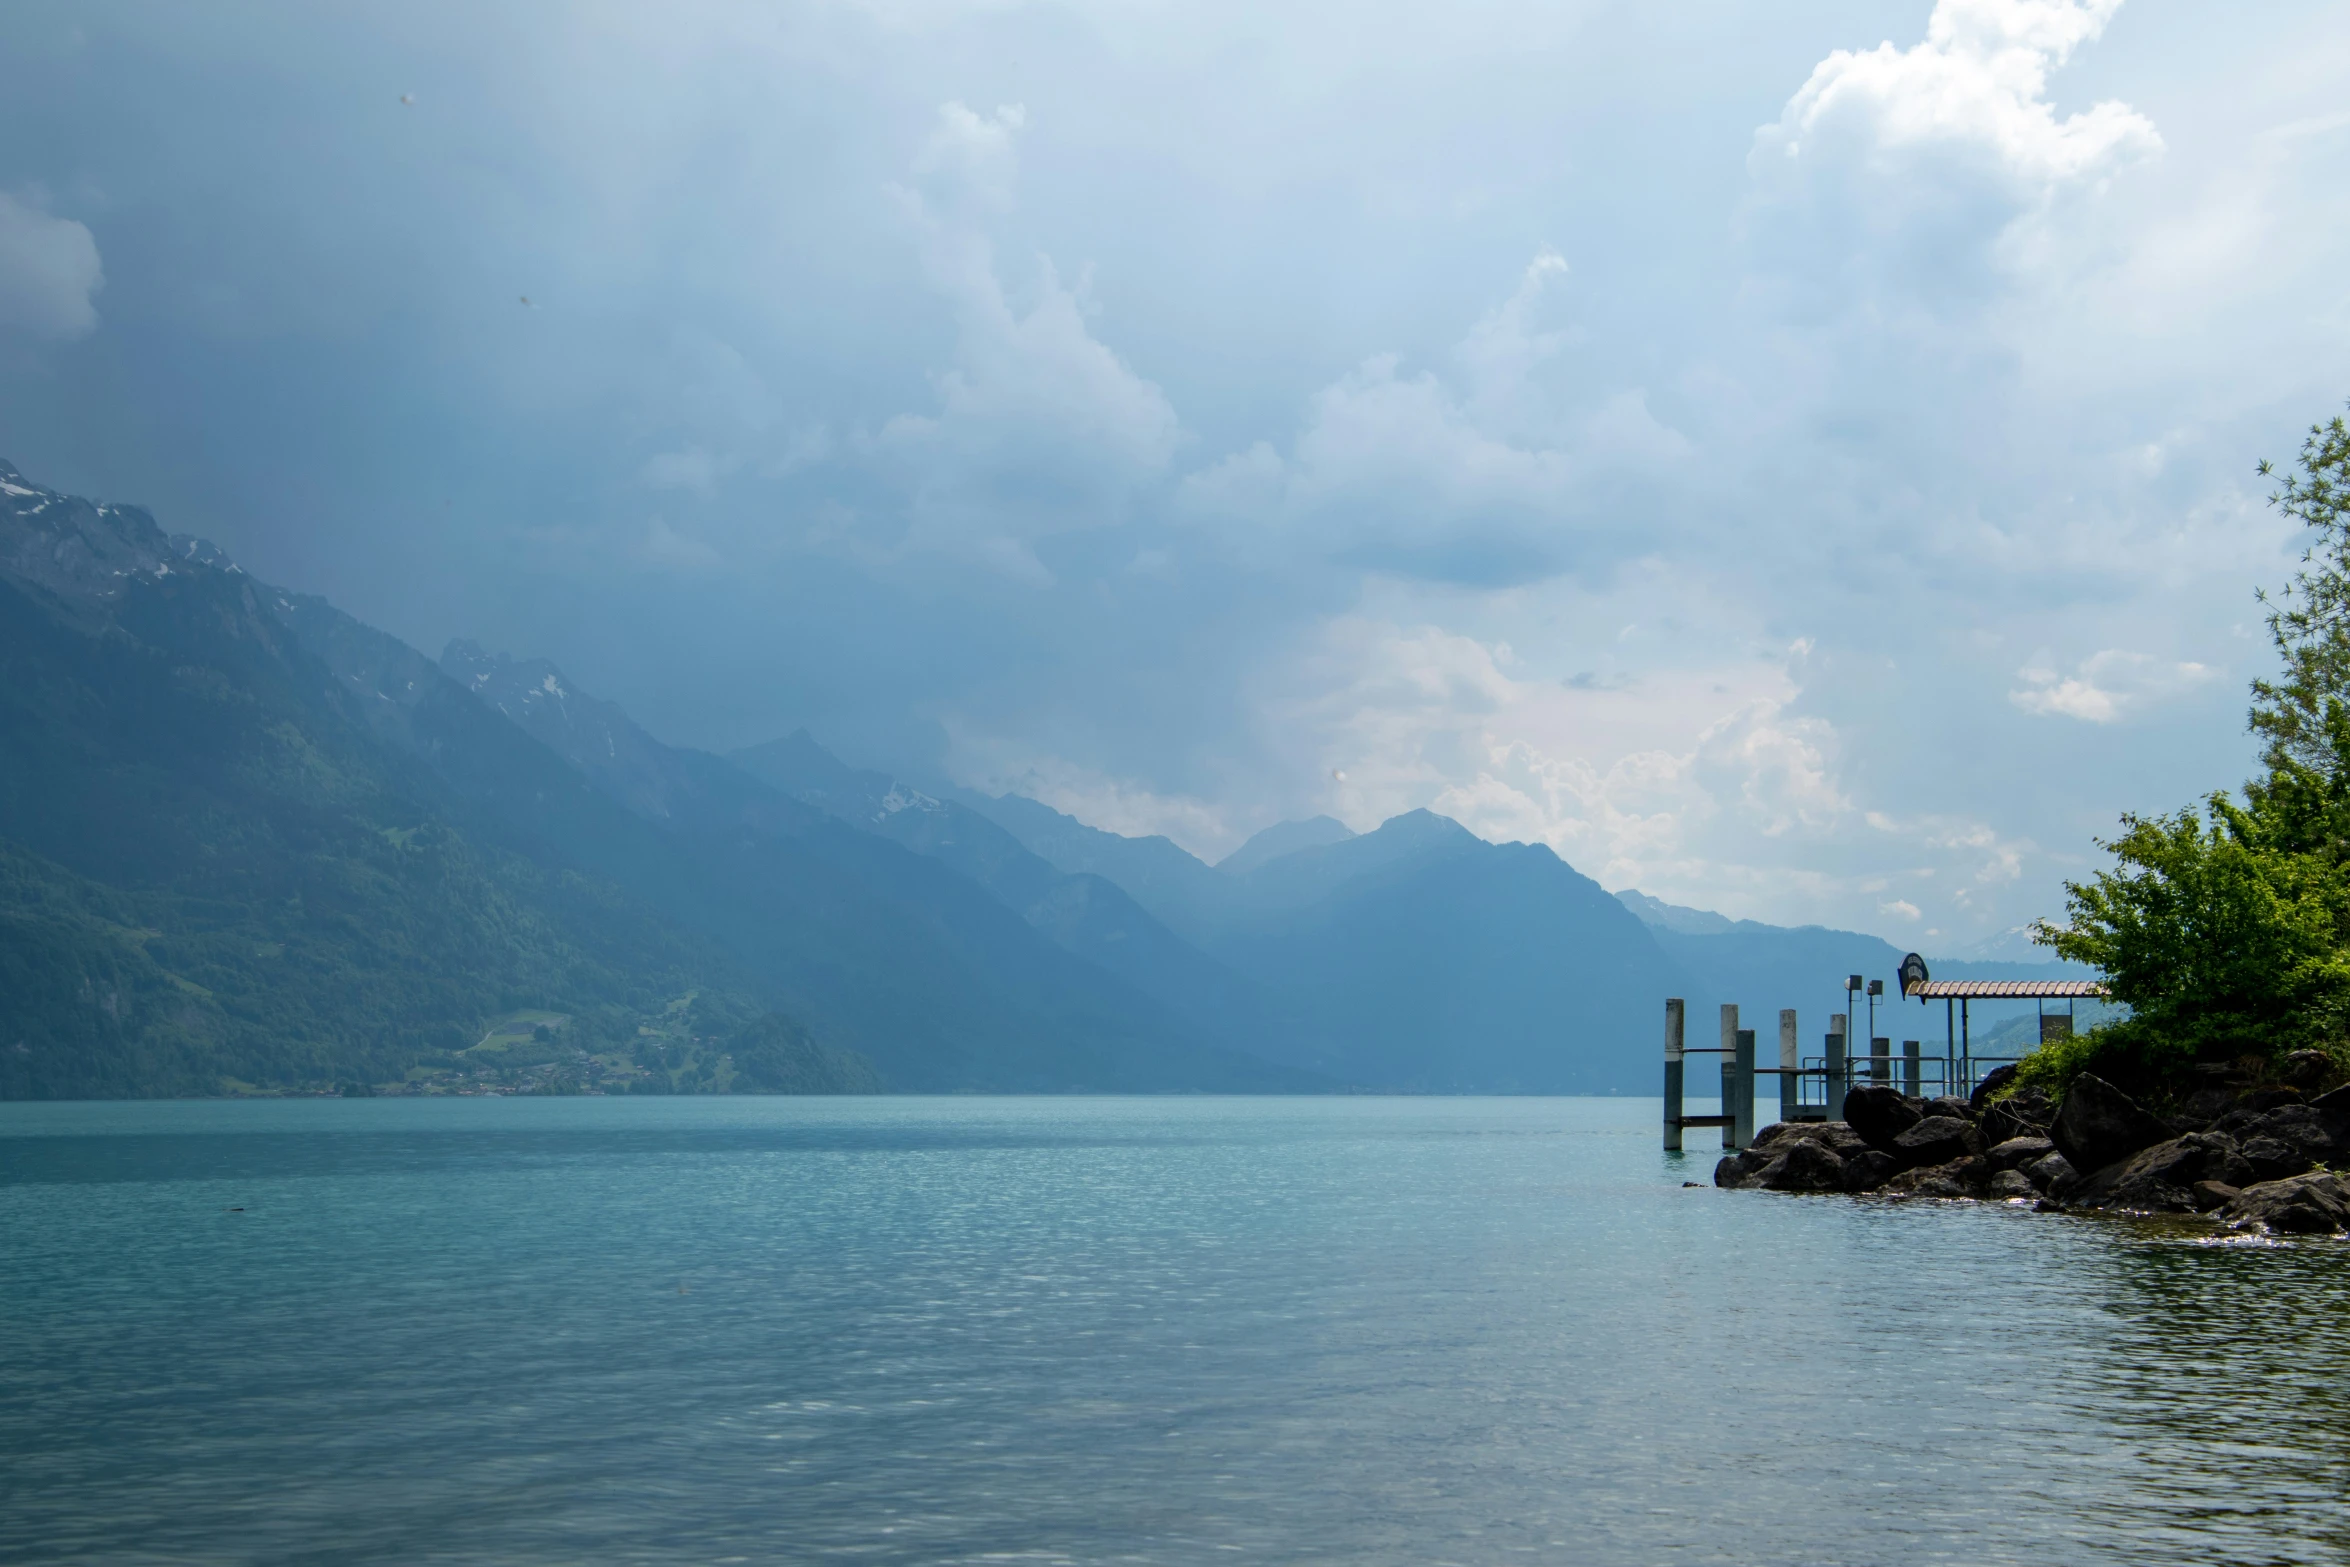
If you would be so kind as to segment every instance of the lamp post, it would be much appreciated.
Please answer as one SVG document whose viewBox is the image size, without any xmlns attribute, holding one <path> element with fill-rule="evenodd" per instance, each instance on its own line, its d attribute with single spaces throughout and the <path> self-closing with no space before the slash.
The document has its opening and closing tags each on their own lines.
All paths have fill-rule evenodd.
<svg viewBox="0 0 2350 1567">
<path fill-rule="evenodd" d="M 1868 999 L 1869 1030 L 1868 1034 L 1871 1063 L 1870 1073 L 1872 1082 L 1883 1082 L 1889 1074 L 1889 1068 L 1879 1057 L 1878 1036 L 1874 1034 L 1875 1024 L 1874 1017 L 1876 1005 L 1884 990 L 1883 980 L 1867 980 L 1866 991 Z"/>
<path fill-rule="evenodd" d="M 1851 1028 L 1856 996 L 1862 989 L 1864 984 L 1863 976 L 1854 973 L 1848 977 L 1846 985 L 1847 997 L 1845 1039 L 1845 1059 L 1844 1076 L 1847 1080 L 1838 1084 L 1838 1088 L 1849 1089 L 1849 1078 L 1853 1070 L 1852 1063 L 1856 1054 L 1854 1045 L 1855 1031 Z M 1842 1111 L 1840 1104 L 1830 1111 L 1831 1120 Z"/>
</svg>

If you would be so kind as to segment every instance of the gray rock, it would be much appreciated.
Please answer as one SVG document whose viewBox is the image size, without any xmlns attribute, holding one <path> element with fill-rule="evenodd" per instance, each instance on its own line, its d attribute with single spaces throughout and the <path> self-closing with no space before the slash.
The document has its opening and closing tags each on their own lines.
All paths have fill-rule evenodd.
<svg viewBox="0 0 2350 1567">
<path fill-rule="evenodd" d="M 1751 1146 L 1754 1151 L 1774 1149 L 1782 1142 L 1799 1139 L 1817 1142 L 1844 1157 L 1868 1146 L 1846 1122 L 1776 1122 L 1758 1132 Z"/>
<path fill-rule="evenodd" d="M 2345 1147 L 2344 1132 L 2350 1130 L 2343 1119 L 2310 1104 L 2292 1103 L 2270 1109 L 2260 1114 L 2239 1136 L 2247 1140 L 2263 1136 L 2274 1138 L 2295 1148 L 2315 1162 L 2323 1162 L 2350 1150 Z"/>
<path fill-rule="evenodd" d="M 2023 1172 L 2044 1195 L 2062 1202 L 2079 1183 L 2079 1173 L 2061 1151 L 2053 1152 L 2023 1168 Z"/>
<path fill-rule="evenodd" d="M 2084 1073 L 2072 1083 L 2050 1126 L 2048 1136 L 2076 1169 L 2096 1171 L 2121 1161 L 2140 1150 L 2171 1139 L 2171 1129 L 2119 1089 L 2092 1074 Z"/>
<path fill-rule="evenodd" d="M 2018 1074 L 2018 1068 L 2012 1063 L 1997 1067 L 1990 1071 L 1974 1089 L 1969 1101 L 1970 1109 L 1978 1115 L 1984 1111 L 1992 1097 L 2001 1093 L 2013 1082 Z"/>
<path fill-rule="evenodd" d="M 1880 1190 L 1888 1194 L 1898 1193 L 1922 1197 L 1959 1198 L 1974 1196 L 1982 1187 L 1982 1179 L 1991 1173 L 1983 1160 L 1969 1156 L 1938 1165 L 1916 1167 L 1898 1172 L 1884 1183 Z"/>
<path fill-rule="evenodd" d="M 1764 1173 L 1798 1144 L 1810 1144 L 1840 1160 L 1866 1150 L 1866 1145 L 1845 1122 L 1774 1123 L 1760 1131 L 1747 1149 L 1725 1155 L 1716 1167 L 1715 1184 L 1722 1187 L 1768 1186 Z M 1843 1190 L 1842 1184 L 1825 1187 L 1806 1187 L 1800 1189 Z M 1810 1169 L 1816 1166 L 1807 1163 L 1798 1169 Z"/>
<path fill-rule="evenodd" d="M 1885 1152 L 1894 1152 L 1894 1141 L 1901 1133 L 1924 1118 L 1917 1105 L 1889 1086 L 1864 1083 L 1849 1090 L 1843 1106 L 1843 1118 L 1869 1146 Z"/>
<path fill-rule="evenodd" d="M 1892 1155 L 1864 1147 L 1859 1151 L 1845 1157 L 1846 1182 L 1844 1190 L 1853 1194 L 1877 1190 L 1901 1168 Z"/>
<path fill-rule="evenodd" d="M 2259 1177 L 2253 1165 L 2247 1160 L 2234 1140 L 2221 1133 L 2189 1134 L 2202 1139 L 2202 1145 L 2209 1151 L 2204 1170 L 2205 1179 L 2240 1188 L 2255 1183 Z"/>
<path fill-rule="evenodd" d="M 1845 1182 L 1845 1162 L 1839 1155 L 1815 1141 L 1797 1138 L 1788 1140 L 1780 1153 L 1760 1170 L 1745 1179 L 1743 1184 L 1776 1191 L 1810 1193 L 1842 1192 Z"/>
<path fill-rule="evenodd" d="M 2162 1142 L 2089 1174 L 2069 1199 L 2076 1206 L 2124 1212 L 2158 1213 L 2195 1211 L 2191 1188 L 2206 1177 L 2211 1151 L 2185 1137 Z"/>
<path fill-rule="evenodd" d="M 1890 1153 L 1905 1167 L 1942 1165 L 1979 1151 L 1980 1137 L 1967 1122 L 1947 1116 L 1936 1116 L 1921 1120 L 1895 1136 Z M 1968 1146 L 1971 1140 L 1978 1146 Z"/>
<path fill-rule="evenodd" d="M 2191 1192 L 2195 1208 L 2200 1212 L 2209 1212 L 2224 1207 L 2242 1194 L 2237 1186 L 2214 1180 L 2204 1180 L 2196 1183 Z"/>
<path fill-rule="evenodd" d="M 2029 1200 L 2037 1197 L 2037 1190 L 2029 1179 L 2018 1169 L 2009 1168 L 1995 1171 L 1987 1187 L 1987 1195 L 1996 1200 Z"/>
<path fill-rule="evenodd" d="M 2350 1116 L 2350 1084 L 2332 1090 L 2309 1101 L 2310 1105 L 2322 1113 L 2335 1116 Z"/>
<path fill-rule="evenodd" d="M 1966 1098 L 1952 1095 L 1945 1095 L 1925 1100 L 1921 1106 L 1923 1118 L 1947 1117 L 1970 1123 L 1977 1117 Z"/>
<path fill-rule="evenodd" d="M 2248 1137 L 2241 1145 L 2242 1158 L 2249 1165 L 2254 1182 L 2272 1182 L 2304 1173 L 2315 1166 L 2316 1161 L 2298 1148 L 2275 1137 L 2262 1135 Z"/>
<path fill-rule="evenodd" d="M 2223 1218 L 2239 1230 L 2265 1230 L 2282 1234 L 2339 1235 L 2350 1229 L 2350 1188 L 2341 1177 L 2321 1170 L 2245 1188 L 2221 1210 Z"/>
<path fill-rule="evenodd" d="M 1814 1140 L 1820 1141 L 1846 1159 L 1867 1150 L 1868 1144 L 1849 1123 L 1841 1121 L 1816 1124 Z"/>
<path fill-rule="evenodd" d="M 1996 1170 L 2020 1169 L 2054 1151 L 2054 1144 L 2045 1137 L 2033 1136 L 2018 1136 L 1999 1143 L 1988 1150 L 1986 1156 Z"/>
</svg>

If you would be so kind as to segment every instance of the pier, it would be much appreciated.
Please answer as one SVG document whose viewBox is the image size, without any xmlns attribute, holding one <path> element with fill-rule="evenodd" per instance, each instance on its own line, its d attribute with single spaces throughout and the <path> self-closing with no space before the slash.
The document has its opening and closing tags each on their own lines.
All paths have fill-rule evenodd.
<svg viewBox="0 0 2350 1567">
<path fill-rule="evenodd" d="M 1897 1086 L 1906 1097 L 1969 1096 L 1991 1071 L 2020 1059 L 2020 1054 L 1975 1054 L 1967 1005 L 1974 1000 L 2035 1000 L 2041 1004 L 2038 1044 L 2071 1035 L 2074 1021 L 2071 1002 L 2106 997 L 2104 985 L 2090 980 L 1932 980 L 1914 953 L 1902 963 L 1901 999 L 1946 1001 L 1946 1047 L 1939 1057 L 1927 1054 L 1920 1039 L 1903 1039 L 1896 1057 L 1893 1037 L 1875 1035 L 1877 1004 L 1884 994 L 1883 983 L 1852 974 L 1843 983 L 1847 1007 L 1828 1017 L 1818 1056 L 1802 1055 L 1799 1011 L 1785 1008 L 1778 1015 L 1776 1065 L 1757 1065 L 1756 1030 L 1742 1027 L 1738 1003 L 1721 1004 L 1716 1046 L 1692 1046 L 1686 1041 L 1686 1000 L 1668 997 L 1665 1004 L 1663 1147 L 1681 1152 L 1686 1129 L 1719 1127 L 1724 1150 L 1744 1149 L 1754 1141 L 1757 1077 L 1776 1077 L 1780 1122 L 1837 1120 L 1846 1093 L 1861 1083 Z M 1718 1060 L 1720 1112 L 1709 1116 L 1685 1113 L 1688 1059 L 1694 1056 Z M 1865 1053 L 1851 1048 L 1864 996 L 1867 1045 Z M 2048 1011 L 2048 1001 L 2067 1002 L 2063 1012 Z"/>
</svg>

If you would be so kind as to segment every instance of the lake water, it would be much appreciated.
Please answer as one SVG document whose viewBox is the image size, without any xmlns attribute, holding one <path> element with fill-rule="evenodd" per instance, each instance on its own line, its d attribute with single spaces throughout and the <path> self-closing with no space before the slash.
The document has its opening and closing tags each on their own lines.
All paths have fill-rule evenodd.
<svg viewBox="0 0 2350 1567">
<path fill-rule="evenodd" d="M 506 1100 L 0 1105 L 0 1558 L 13 1563 L 1136 1562 L 1553 1563 L 2338 1562 L 2350 1557 L 2350 1248 L 2211 1244 L 2175 1230 L 1976 1207 L 1904 1206 L 1697 1189 L 1717 1154 L 1660 1155 L 1655 1101 L 1418 1099 Z"/>
</svg>

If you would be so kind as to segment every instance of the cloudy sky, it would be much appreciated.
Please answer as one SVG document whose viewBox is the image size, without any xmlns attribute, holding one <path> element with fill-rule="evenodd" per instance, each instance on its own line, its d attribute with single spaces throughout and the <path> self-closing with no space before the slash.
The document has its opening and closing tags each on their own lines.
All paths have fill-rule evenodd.
<svg viewBox="0 0 2350 1567">
<path fill-rule="evenodd" d="M 1115 831 L 1162 831 L 1211 858 L 1275 819 L 1329 811 L 1359 828 L 1428 805 L 1495 839 L 1541 840 L 1606 884 L 1772 921 L 1828 921 L 1951 952 L 2048 911 L 2121 810 L 2172 809 L 2249 771 L 2243 687 L 2268 661 L 2254 588 L 2282 580 L 2297 549 L 2253 470 L 2350 397 L 2350 19 L 2337 4 L 2087 0 L 1178 4 L 1129 0 L 618 6 L 19 4 L 0 21 L 0 451 L 43 483 L 132 502 L 435 652 L 450 635 L 554 660 L 672 741 L 729 749 L 803 726 L 853 759 L 1035 796 Z"/>
</svg>

